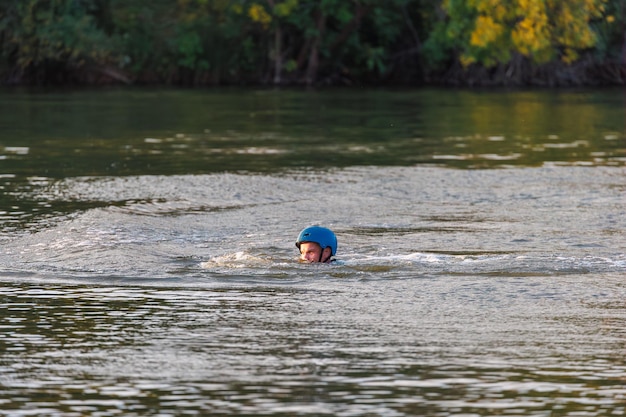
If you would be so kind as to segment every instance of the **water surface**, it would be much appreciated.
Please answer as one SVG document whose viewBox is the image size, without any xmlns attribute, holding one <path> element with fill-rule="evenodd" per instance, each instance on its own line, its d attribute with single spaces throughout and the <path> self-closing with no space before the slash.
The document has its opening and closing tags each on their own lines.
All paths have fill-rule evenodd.
<svg viewBox="0 0 626 417">
<path fill-rule="evenodd" d="M 408 91 L 257 91 L 249 90 L 185 91 L 132 90 L 128 91 L 27 92 L 7 91 L 0 94 L 0 357 L 0 415 L 110 416 L 115 415 L 182 415 L 589 416 L 625 414 L 626 397 L 626 247 L 624 95 L 615 91 L 497 92 L 430 90 Z M 298 264 L 294 240 L 300 229 L 315 222 L 331 227 L 339 237 L 338 263 L 331 266 Z"/>
</svg>

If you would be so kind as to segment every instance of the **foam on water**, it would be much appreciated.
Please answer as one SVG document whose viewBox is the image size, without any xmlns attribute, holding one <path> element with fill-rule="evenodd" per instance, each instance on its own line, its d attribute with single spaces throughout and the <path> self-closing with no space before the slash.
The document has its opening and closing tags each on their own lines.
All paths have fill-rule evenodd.
<svg viewBox="0 0 626 417">
<path fill-rule="evenodd" d="M 235 253 L 218 256 L 200 264 L 202 268 L 210 269 L 218 267 L 241 268 L 252 267 L 261 265 L 266 266 L 270 266 L 274 263 L 269 259 L 258 256 L 254 256 L 241 251 Z"/>
</svg>

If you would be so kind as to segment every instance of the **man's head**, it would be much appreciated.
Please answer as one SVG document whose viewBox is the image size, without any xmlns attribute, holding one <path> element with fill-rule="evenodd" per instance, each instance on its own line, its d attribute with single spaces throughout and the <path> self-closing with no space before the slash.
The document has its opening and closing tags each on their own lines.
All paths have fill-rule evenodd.
<svg viewBox="0 0 626 417">
<path fill-rule="evenodd" d="M 301 231 L 296 242 L 296 246 L 300 251 L 300 260 L 308 262 L 329 262 L 336 253 L 337 247 L 337 240 L 335 234 L 329 229 L 318 226 L 310 226 Z"/>
</svg>

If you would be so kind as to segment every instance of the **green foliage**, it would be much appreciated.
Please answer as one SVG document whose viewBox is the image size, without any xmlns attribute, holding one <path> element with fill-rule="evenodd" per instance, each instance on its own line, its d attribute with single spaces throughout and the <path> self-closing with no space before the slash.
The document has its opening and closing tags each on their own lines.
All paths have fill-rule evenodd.
<svg viewBox="0 0 626 417">
<path fill-rule="evenodd" d="M 297 7 L 300 0 L 286 0 L 275 5 L 273 11 L 276 16 L 280 18 L 286 17 L 292 14 Z"/>
<path fill-rule="evenodd" d="M 0 12 L 1 54 L 5 65 L 12 65 L 16 71 L 23 71 L 50 62 L 62 63 L 69 68 L 81 67 L 92 62 L 106 62 L 114 57 L 111 40 L 103 31 L 96 26 L 93 13 L 98 11 L 97 1 L 93 0 L 70 1 L 62 0 L 4 0 L 4 7 Z"/>
<path fill-rule="evenodd" d="M 427 50 L 433 63 L 455 56 L 465 66 L 477 63 L 488 67 L 507 62 L 516 54 L 523 55 L 538 65 L 559 59 L 567 64 L 578 60 L 580 52 L 594 47 L 598 41 L 593 26 L 594 20 L 607 20 L 606 7 L 608 0 L 444 0 L 441 6 L 447 17 L 437 23 L 428 42 Z"/>
<path fill-rule="evenodd" d="M 253 82 L 307 83 L 316 82 L 374 82 L 401 77 L 414 80 L 457 62 L 465 66 L 492 67 L 523 56 L 537 64 L 554 62 L 575 63 L 586 51 L 594 51 L 596 59 L 617 61 L 622 45 L 625 7 L 622 0 L 434 0 L 210 0 L 0 0 L 0 76 L 4 81 L 27 82 L 58 79 L 57 74 L 86 72 L 94 68 L 117 71 L 138 82 L 209 84 Z"/>
<path fill-rule="evenodd" d="M 605 60 L 618 62 L 622 59 L 623 51 L 621 47 L 626 40 L 624 37 L 624 29 L 626 25 L 626 2 L 622 1 L 608 1 L 603 16 L 594 20 L 589 23 L 596 37 L 595 54 L 598 60 Z"/>
</svg>

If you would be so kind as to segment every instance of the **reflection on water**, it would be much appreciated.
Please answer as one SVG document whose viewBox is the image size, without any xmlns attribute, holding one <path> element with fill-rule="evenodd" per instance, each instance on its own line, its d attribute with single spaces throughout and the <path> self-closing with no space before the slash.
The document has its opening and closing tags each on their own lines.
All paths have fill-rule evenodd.
<svg viewBox="0 0 626 417">
<path fill-rule="evenodd" d="M 0 98 L 0 151 L 7 174 L 59 177 L 88 175 L 179 174 L 218 172 L 226 170 L 273 171 L 286 167 L 331 167 L 357 165 L 405 165 L 429 163 L 458 167 L 536 166 L 546 162 L 601 165 L 624 165 L 624 95 L 619 91 L 569 92 L 469 92 L 422 90 L 404 92 L 382 91 L 332 91 L 312 93 L 293 91 L 240 91 L 220 90 L 216 92 L 204 91 L 115 91 L 95 93 L 53 94 L 4 93 Z"/>
<path fill-rule="evenodd" d="M 609 91 L 581 92 L 332 91 L 307 93 L 291 91 L 135 91 L 33 94 L 10 92 L 0 95 L 0 325 L 0 416 L 216 415 L 567 416 L 623 415 L 626 411 L 625 303 L 626 231 L 623 95 Z M 313 222 L 330 226 L 340 238 L 337 265 L 298 264 L 294 240 L 298 231 Z"/>
</svg>

